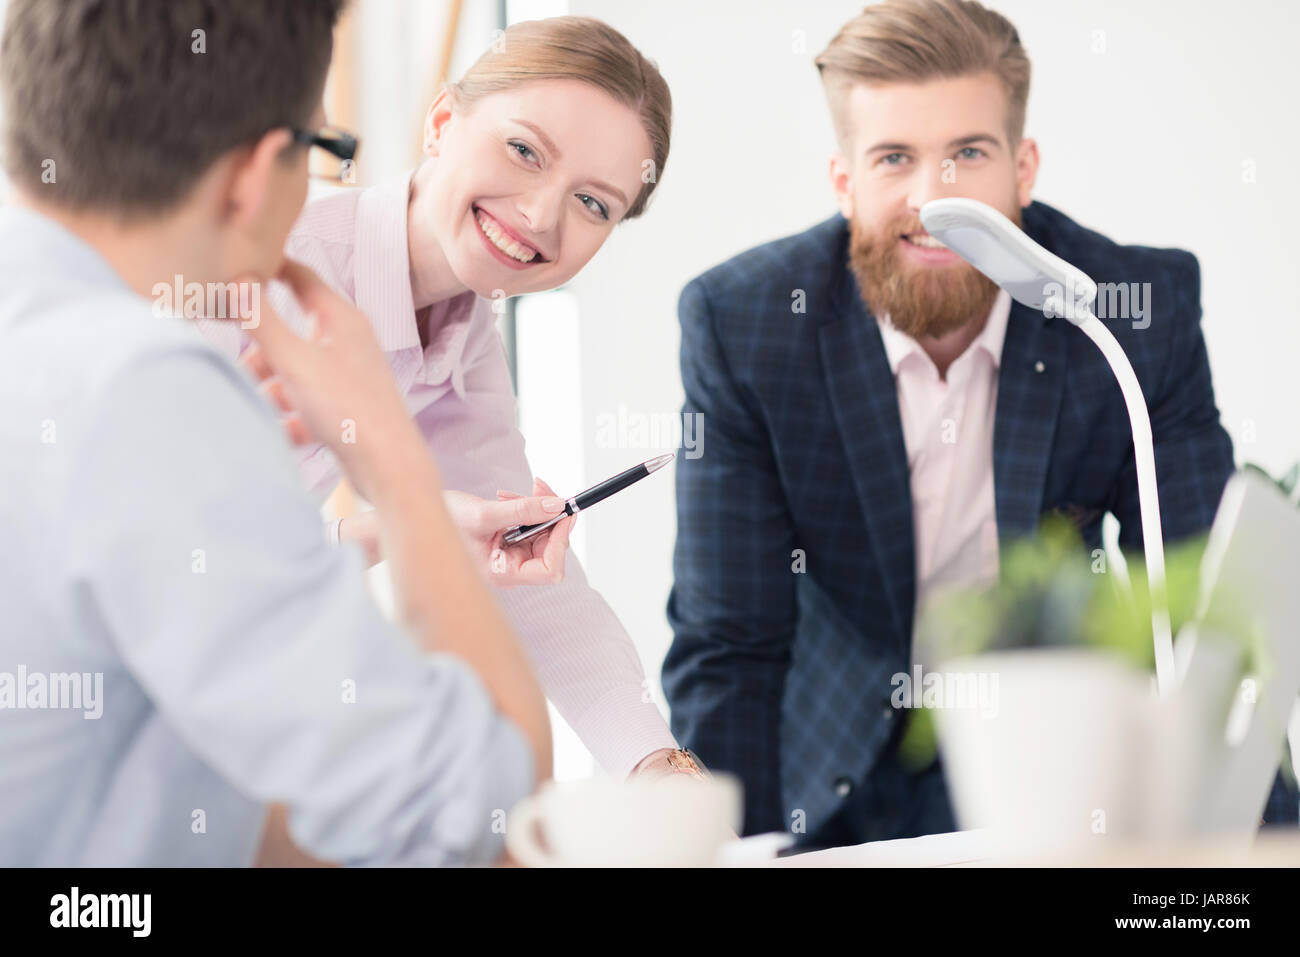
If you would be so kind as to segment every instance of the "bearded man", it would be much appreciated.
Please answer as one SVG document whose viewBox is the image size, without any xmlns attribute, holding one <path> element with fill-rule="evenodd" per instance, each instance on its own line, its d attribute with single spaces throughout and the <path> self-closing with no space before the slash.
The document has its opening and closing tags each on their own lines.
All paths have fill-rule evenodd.
<svg viewBox="0 0 1300 957">
<path fill-rule="evenodd" d="M 826 846 L 955 830 L 939 760 L 920 768 L 898 759 L 905 714 L 894 707 L 895 676 L 912 674 L 915 610 L 937 588 L 995 582 L 1001 546 L 1036 531 L 1046 512 L 1070 516 L 1089 548 L 1098 547 L 1105 513 L 1118 519 L 1121 547 L 1141 551 L 1142 537 L 1132 439 L 1122 394 L 1102 355 L 1075 326 L 1023 307 L 926 233 L 918 213 L 928 200 L 957 196 L 981 200 L 1007 215 L 1039 243 L 1102 283 L 1125 283 L 1129 309 L 1101 317 L 1127 352 L 1150 408 L 1166 542 L 1207 531 L 1234 463 L 1231 440 L 1220 424 L 1200 322 L 1199 265 L 1185 250 L 1122 246 L 1031 197 L 1039 160 L 1037 144 L 1023 135 L 1031 66 L 1011 22 L 967 0 L 885 0 L 848 22 L 817 60 L 839 141 L 829 174 L 841 214 L 802 233 L 749 250 L 688 283 L 679 301 L 685 412 L 702 414 L 709 454 L 677 465 L 678 527 L 669 618 L 675 637 L 662 669 L 674 734 L 708 766 L 738 774 L 745 787 L 745 834 L 787 829 Z M 1264 820 L 1297 825 L 1296 799 L 1278 780 Z"/>
</svg>

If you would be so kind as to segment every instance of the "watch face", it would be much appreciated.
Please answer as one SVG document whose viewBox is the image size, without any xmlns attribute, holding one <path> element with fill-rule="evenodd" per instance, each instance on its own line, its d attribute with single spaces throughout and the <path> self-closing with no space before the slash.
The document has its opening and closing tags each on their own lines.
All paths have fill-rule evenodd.
<svg viewBox="0 0 1300 957">
<path fill-rule="evenodd" d="M 704 767 L 690 750 L 682 749 L 668 753 L 668 760 L 671 766 L 680 771 L 702 774 L 706 773 Z"/>
</svg>

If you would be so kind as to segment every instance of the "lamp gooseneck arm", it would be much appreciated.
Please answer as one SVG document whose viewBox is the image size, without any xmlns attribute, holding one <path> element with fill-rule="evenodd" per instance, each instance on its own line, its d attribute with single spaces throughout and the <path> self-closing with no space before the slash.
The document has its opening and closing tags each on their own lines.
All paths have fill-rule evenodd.
<svg viewBox="0 0 1300 957">
<path fill-rule="evenodd" d="M 1123 349 L 1110 331 L 1088 307 L 1080 320 L 1072 320 L 1097 346 L 1107 360 L 1120 386 L 1127 408 L 1132 429 L 1146 567 L 1150 594 L 1157 686 L 1161 697 L 1171 694 L 1177 684 L 1168 601 L 1161 520 L 1159 505 L 1152 430 L 1148 410 L 1136 375 Z"/>
</svg>

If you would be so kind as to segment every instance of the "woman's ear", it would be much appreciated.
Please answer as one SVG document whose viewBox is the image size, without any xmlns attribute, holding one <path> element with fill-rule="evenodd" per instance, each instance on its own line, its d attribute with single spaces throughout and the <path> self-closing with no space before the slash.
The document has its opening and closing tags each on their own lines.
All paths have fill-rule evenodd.
<svg viewBox="0 0 1300 957">
<path fill-rule="evenodd" d="M 439 155 L 444 134 L 453 114 L 453 101 L 448 88 L 444 86 L 429 107 L 425 118 L 422 147 L 423 152 L 426 156 L 433 157 Z"/>
</svg>

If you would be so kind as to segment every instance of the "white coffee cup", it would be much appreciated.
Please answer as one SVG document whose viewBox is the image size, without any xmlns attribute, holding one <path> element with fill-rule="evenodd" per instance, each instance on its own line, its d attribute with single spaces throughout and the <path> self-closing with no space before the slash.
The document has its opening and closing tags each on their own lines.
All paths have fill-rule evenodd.
<svg viewBox="0 0 1300 957">
<path fill-rule="evenodd" d="M 601 776 L 566 782 L 548 782 L 538 793 L 519 802 L 510 813 L 506 836 L 507 848 L 515 861 L 525 866 L 617 867 L 622 866 L 661 867 L 712 866 L 720 846 L 732 838 L 740 823 L 742 810 L 740 782 L 726 774 L 713 774 L 703 779 L 685 775 L 617 781 Z"/>
</svg>

